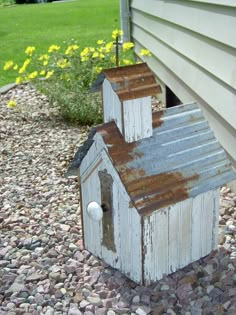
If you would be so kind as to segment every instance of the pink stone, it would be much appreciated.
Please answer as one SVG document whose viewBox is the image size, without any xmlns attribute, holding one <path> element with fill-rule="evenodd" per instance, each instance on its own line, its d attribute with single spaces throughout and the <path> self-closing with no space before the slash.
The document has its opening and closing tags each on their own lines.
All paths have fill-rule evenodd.
<svg viewBox="0 0 236 315">
<path fill-rule="evenodd" d="M 102 290 L 101 291 L 97 291 L 97 292 L 99 295 L 101 299 L 106 299 L 108 296 L 108 291 Z"/>
<path fill-rule="evenodd" d="M 112 306 L 113 299 L 104 299 L 103 302 L 103 306 L 108 309 L 109 308 L 113 307 Z"/>
<path fill-rule="evenodd" d="M 232 288 L 230 288 L 229 291 L 229 296 L 232 297 L 236 297 L 236 287 Z"/>
<path fill-rule="evenodd" d="M 80 308 L 83 309 L 90 304 L 87 300 L 82 300 L 79 305 L 80 305 Z"/>
<path fill-rule="evenodd" d="M 178 287 L 176 293 L 177 297 L 182 301 L 183 301 L 187 300 L 190 293 L 191 291 L 192 293 L 192 286 L 188 283 L 186 284 L 184 284 Z"/>
</svg>

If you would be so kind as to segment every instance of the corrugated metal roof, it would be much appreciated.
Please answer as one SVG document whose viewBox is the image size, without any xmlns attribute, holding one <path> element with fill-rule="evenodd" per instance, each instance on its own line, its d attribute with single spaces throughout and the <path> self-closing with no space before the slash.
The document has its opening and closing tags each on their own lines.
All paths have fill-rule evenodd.
<svg viewBox="0 0 236 315">
<path fill-rule="evenodd" d="M 156 210 L 216 188 L 232 180 L 236 179 L 236 175 L 233 171 L 229 161 L 223 149 L 216 139 L 213 132 L 210 128 L 200 109 L 196 103 L 186 104 L 167 109 L 153 114 L 153 136 L 133 143 L 126 143 L 123 138 L 114 122 L 110 122 L 102 125 L 95 129 L 101 134 L 107 147 L 108 152 L 132 201 L 132 203 L 143 216 Z"/>
<path fill-rule="evenodd" d="M 130 100 L 130 99 L 139 98 L 147 96 L 152 96 L 157 94 L 161 92 L 161 87 L 157 83 L 153 74 L 145 62 L 141 64 L 136 64 L 134 65 L 115 68 L 104 70 L 103 72 L 105 76 L 110 82 L 114 91 L 116 92 L 121 101 Z"/>
</svg>

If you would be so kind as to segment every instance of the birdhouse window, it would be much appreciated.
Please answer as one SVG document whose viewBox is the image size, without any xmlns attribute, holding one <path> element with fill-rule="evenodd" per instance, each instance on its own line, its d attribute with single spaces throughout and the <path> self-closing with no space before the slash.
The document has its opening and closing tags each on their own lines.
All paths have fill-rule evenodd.
<svg viewBox="0 0 236 315">
<path fill-rule="evenodd" d="M 115 244 L 114 239 L 114 228 L 113 207 L 113 180 L 112 176 L 108 173 L 106 169 L 102 170 L 104 171 L 99 171 L 98 175 L 99 175 L 101 191 L 101 206 L 103 210 L 102 226 L 103 232 L 102 230 L 103 235 L 102 244 L 108 249 L 114 251 L 112 252 L 116 252 Z"/>
</svg>

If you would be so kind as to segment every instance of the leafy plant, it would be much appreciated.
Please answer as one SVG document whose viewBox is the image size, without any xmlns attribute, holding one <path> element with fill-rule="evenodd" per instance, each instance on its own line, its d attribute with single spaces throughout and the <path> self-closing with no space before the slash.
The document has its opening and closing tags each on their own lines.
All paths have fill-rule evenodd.
<svg viewBox="0 0 236 315">
<path fill-rule="evenodd" d="M 44 93 L 48 96 L 51 104 L 58 107 L 63 118 L 69 122 L 89 125 L 101 122 L 102 118 L 101 98 L 99 94 L 90 94 L 91 86 L 103 69 L 107 68 L 116 67 L 118 60 L 117 51 L 119 48 L 119 65 L 129 65 L 134 63 L 132 51 L 134 44 L 130 42 L 120 44 L 119 39 L 124 33 L 120 30 L 113 30 L 111 40 L 107 41 L 102 39 L 98 40 L 95 47 L 90 47 L 80 48 L 77 42 L 73 40 L 62 46 L 54 44 L 49 47 L 46 53 L 38 55 L 36 47 L 32 46 L 27 47 L 25 51 L 26 57 L 25 61 L 20 65 L 15 64 L 12 60 L 6 62 L 4 68 L 5 72 L 11 70 L 15 72 L 16 76 L 16 83 L 31 81 Z M 140 54 L 149 56 L 150 52 L 144 49 Z"/>
<path fill-rule="evenodd" d="M 5 7 L 13 5 L 16 3 L 15 0 L 0 0 L 0 8 L 3 7 Z"/>
</svg>

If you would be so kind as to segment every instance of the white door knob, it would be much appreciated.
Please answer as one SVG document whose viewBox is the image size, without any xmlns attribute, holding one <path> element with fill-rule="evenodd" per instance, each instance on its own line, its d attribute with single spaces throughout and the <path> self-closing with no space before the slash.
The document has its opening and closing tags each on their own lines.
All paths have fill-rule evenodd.
<svg viewBox="0 0 236 315">
<path fill-rule="evenodd" d="M 102 219 L 103 215 L 103 211 L 101 207 L 98 203 L 93 201 L 94 202 L 90 202 L 87 207 L 87 213 L 90 218 L 95 221 L 100 221 Z"/>
</svg>

